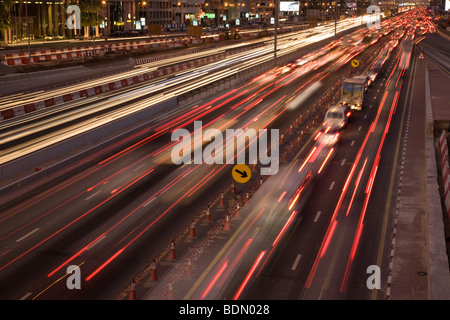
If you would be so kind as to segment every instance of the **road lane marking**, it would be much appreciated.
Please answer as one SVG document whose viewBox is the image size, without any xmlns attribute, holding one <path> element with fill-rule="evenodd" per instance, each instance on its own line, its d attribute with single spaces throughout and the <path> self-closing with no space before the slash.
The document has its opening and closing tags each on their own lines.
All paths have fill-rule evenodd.
<svg viewBox="0 0 450 320">
<path fill-rule="evenodd" d="M 341 167 L 342 166 L 345 164 L 346 160 L 347 159 L 343 159 L 341 163 Z"/>
<path fill-rule="evenodd" d="M 156 200 L 155 196 L 154 198 L 150 199 L 148 202 L 143 205 L 143 207 L 146 207 L 147 206 L 155 200 Z"/>
<path fill-rule="evenodd" d="M 136 171 L 140 169 L 146 165 L 145 163 L 140 166 L 134 169 L 134 171 Z"/>
<path fill-rule="evenodd" d="M 392 192 L 394 185 L 396 165 L 393 165 L 392 167 L 390 180 L 388 189 L 386 202 L 382 228 L 381 232 L 379 249 L 378 250 L 377 265 L 380 266 L 382 265 L 383 255 L 385 244 L 385 238 L 386 236 L 389 217 L 390 207 L 392 199 Z M 402 128 L 404 124 L 405 116 L 407 107 L 406 107 L 408 99 L 407 98 L 410 95 L 411 85 L 414 81 L 414 73 L 416 62 L 415 58 L 412 65 L 406 93 L 406 97 L 403 107 L 402 115 L 400 125 L 400 129 L 398 133 L 397 140 L 394 157 L 393 164 L 397 164 L 398 159 L 402 133 L 401 127 Z M 389 274 L 386 292 L 387 297 L 389 300 L 390 296 L 391 274 Z M 377 300 L 377 290 L 372 290 L 371 300 Z M 398 212 L 398 208 L 396 205 L 396 211 L 394 215 L 395 219 L 394 224 L 397 225 Z M 391 259 L 393 256 L 393 247 L 391 253 Z M 410 104 L 412 100 L 412 93 L 411 91 Z M 408 112 L 411 113 L 411 108 L 409 108 Z"/>
<path fill-rule="evenodd" d="M 29 292 L 21 298 L 19 299 L 22 300 L 26 300 L 31 294 L 32 296 L 32 292 Z"/>
<path fill-rule="evenodd" d="M 321 211 L 318 211 L 315 217 L 314 222 L 317 222 L 319 217 L 321 213 Z"/>
<path fill-rule="evenodd" d="M 359 125 L 358 131 L 360 131 L 362 127 L 360 126 Z"/>
<path fill-rule="evenodd" d="M 39 228 L 37 228 L 33 230 L 27 234 L 20 238 L 15 241 L 18 242 L 19 242 L 26 238 L 32 234 L 39 230 Z"/>
<path fill-rule="evenodd" d="M 292 271 L 296 270 L 298 264 L 301 258 L 301 254 L 298 254 L 296 258 L 292 267 L 291 268 Z"/>
<path fill-rule="evenodd" d="M 335 184 L 335 181 L 333 181 L 330 186 L 329 189 L 330 190 L 332 190 Z"/>
<path fill-rule="evenodd" d="M 86 250 L 90 250 L 95 246 L 102 240 L 107 236 L 105 235 L 103 236 L 96 241 L 87 248 Z"/>
<path fill-rule="evenodd" d="M 89 200 L 93 197 L 100 193 L 101 191 L 100 190 L 95 193 L 86 198 L 85 199 L 85 200 Z"/>
<path fill-rule="evenodd" d="M 354 145 L 355 141 L 356 140 L 352 140 L 351 145 L 352 147 Z"/>
</svg>

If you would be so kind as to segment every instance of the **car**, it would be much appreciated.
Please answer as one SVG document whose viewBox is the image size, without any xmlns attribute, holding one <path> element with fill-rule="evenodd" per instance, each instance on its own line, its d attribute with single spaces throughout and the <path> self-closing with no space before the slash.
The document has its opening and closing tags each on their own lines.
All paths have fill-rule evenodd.
<svg viewBox="0 0 450 320">
<path fill-rule="evenodd" d="M 326 112 L 323 125 L 321 130 L 325 132 L 329 132 L 331 130 L 339 130 L 344 128 L 347 126 L 351 113 L 347 105 L 340 105 L 332 107 Z"/>
<path fill-rule="evenodd" d="M 125 36 L 130 37 L 135 36 L 139 36 L 140 34 L 138 30 L 130 30 L 126 32 L 125 35 Z"/>
<path fill-rule="evenodd" d="M 124 37 L 125 35 L 126 34 L 122 31 L 115 31 L 111 33 L 110 36 L 113 37 Z"/>
<path fill-rule="evenodd" d="M 339 143 L 340 141 L 341 135 L 338 129 L 334 128 L 322 128 L 317 135 L 315 139 L 316 141 L 316 145 L 322 145 L 326 147 L 332 147 Z"/>
</svg>

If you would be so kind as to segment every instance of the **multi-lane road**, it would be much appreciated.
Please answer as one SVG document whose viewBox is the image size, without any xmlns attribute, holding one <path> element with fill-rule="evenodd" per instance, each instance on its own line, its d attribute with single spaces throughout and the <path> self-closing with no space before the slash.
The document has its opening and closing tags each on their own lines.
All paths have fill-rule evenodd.
<svg viewBox="0 0 450 320">
<path fill-rule="evenodd" d="M 271 70 L 247 82 L 154 118 L 147 128 L 93 156 L 50 183 L 39 187 L 23 186 L 20 197 L 4 196 L 0 213 L 0 297 L 4 299 L 113 299 L 204 207 L 231 183 L 231 165 L 196 163 L 174 166 L 170 152 L 176 144 L 170 136 L 175 129 L 187 129 L 195 139 L 194 121 L 201 120 L 204 129 L 236 129 L 261 128 L 286 130 L 299 115 L 311 110 L 326 93 L 338 94 L 342 77 L 370 68 L 378 55 L 396 35 L 389 32 L 373 35 L 366 27 L 356 30 L 351 37 L 342 37 L 312 51 L 306 46 L 330 37 L 335 25 L 280 38 L 280 55 L 303 50 L 291 67 Z M 279 173 L 268 178 L 245 207 L 249 219 L 243 219 L 241 233 L 208 275 L 181 298 L 191 299 L 320 299 L 383 298 L 382 293 L 376 297 L 366 288 L 367 266 L 376 265 L 384 269 L 391 222 L 390 193 L 397 159 L 398 139 L 403 127 L 403 105 L 410 83 L 413 43 L 418 35 L 400 16 L 387 20 L 390 31 L 398 27 L 405 31 L 397 47 L 393 48 L 381 75 L 370 85 L 363 110 L 352 114 L 351 122 L 340 135 L 340 142 L 332 149 L 324 145 L 310 132 L 289 158 L 281 162 Z M 176 96 L 221 77 L 271 59 L 273 51 L 265 47 L 258 47 L 192 70 L 114 92 L 86 101 L 73 102 L 41 117 L 24 118 L 3 128 L 2 162 L 46 146 L 93 127 L 81 121 L 91 121 L 96 127 L 140 108 L 146 108 L 157 100 Z M 78 266 L 82 279 L 81 290 L 68 290 L 66 268 L 71 265 Z M 214 272 L 226 274 L 219 287 L 214 281 Z M 349 62 L 360 58 L 361 69 L 354 69 Z M 27 102 L 39 98 L 41 94 L 28 94 Z M 9 108 L 11 103 L 6 96 L 2 101 Z M 76 86 L 93 86 L 89 81 Z M 280 144 L 280 152 L 285 151 L 286 145 Z M 355 27 L 351 22 L 345 28 Z"/>
</svg>

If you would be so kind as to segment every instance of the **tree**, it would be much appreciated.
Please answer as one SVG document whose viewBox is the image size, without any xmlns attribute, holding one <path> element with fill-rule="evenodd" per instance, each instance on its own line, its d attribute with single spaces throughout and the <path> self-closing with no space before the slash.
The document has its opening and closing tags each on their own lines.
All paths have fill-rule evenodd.
<svg viewBox="0 0 450 320">
<path fill-rule="evenodd" d="M 4 0 L 0 1 L 0 30 L 2 30 L 4 34 L 4 40 L 5 44 L 7 44 L 11 42 L 10 33 L 11 35 L 11 27 L 13 23 L 12 20 L 11 9 L 13 5 L 14 1 L 15 0 Z"/>
<path fill-rule="evenodd" d="M 84 27 L 84 31 L 85 37 L 89 37 L 89 27 L 95 26 L 98 32 L 98 27 L 105 18 L 98 14 L 102 7 L 102 3 L 101 0 L 80 0 L 79 5 L 81 13 L 81 26 Z"/>
</svg>

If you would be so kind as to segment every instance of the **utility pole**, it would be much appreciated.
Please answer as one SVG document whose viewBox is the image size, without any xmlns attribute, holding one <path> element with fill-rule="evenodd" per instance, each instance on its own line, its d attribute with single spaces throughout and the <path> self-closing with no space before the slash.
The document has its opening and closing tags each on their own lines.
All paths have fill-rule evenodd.
<svg viewBox="0 0 450 320">
<path fill-rule="evenodd" d="M 31 61 L 31 57 L 30 40 L 29 24 L 28 17 L 27 2 L 25 2 L 26 19 L 27 23 L 27 31 L 28 47 L 28 62 L 30 65 Z"/>
<path fill-rule="evenodd" d="M 334 7 L 335 11 L 334 9 L 335 19 L 335 23 L 334 34 L 336 37 L 337 31 L 337 1 L 335 1 L 334 3 L 335 5 Z"/>
<path fill-rule="evenodd" d="M 274 40 L 274 59 L 275 67 L 277 64 L 277 35 L 279 16 L 279 0 L 275 0 L 274 2 L 275 6 L 275 21 Z"/>
<path fill-rule="evenodd" d="M 91 0 L 91 22 L 92 26 L 91 27 L 93 34 L 92 45 L 93 43 L 93 55 L 94 57 L 96 53 L 95 48 L 95 39 L 94 22 L 94 12 L 93 0 Z"/>
</svg>

